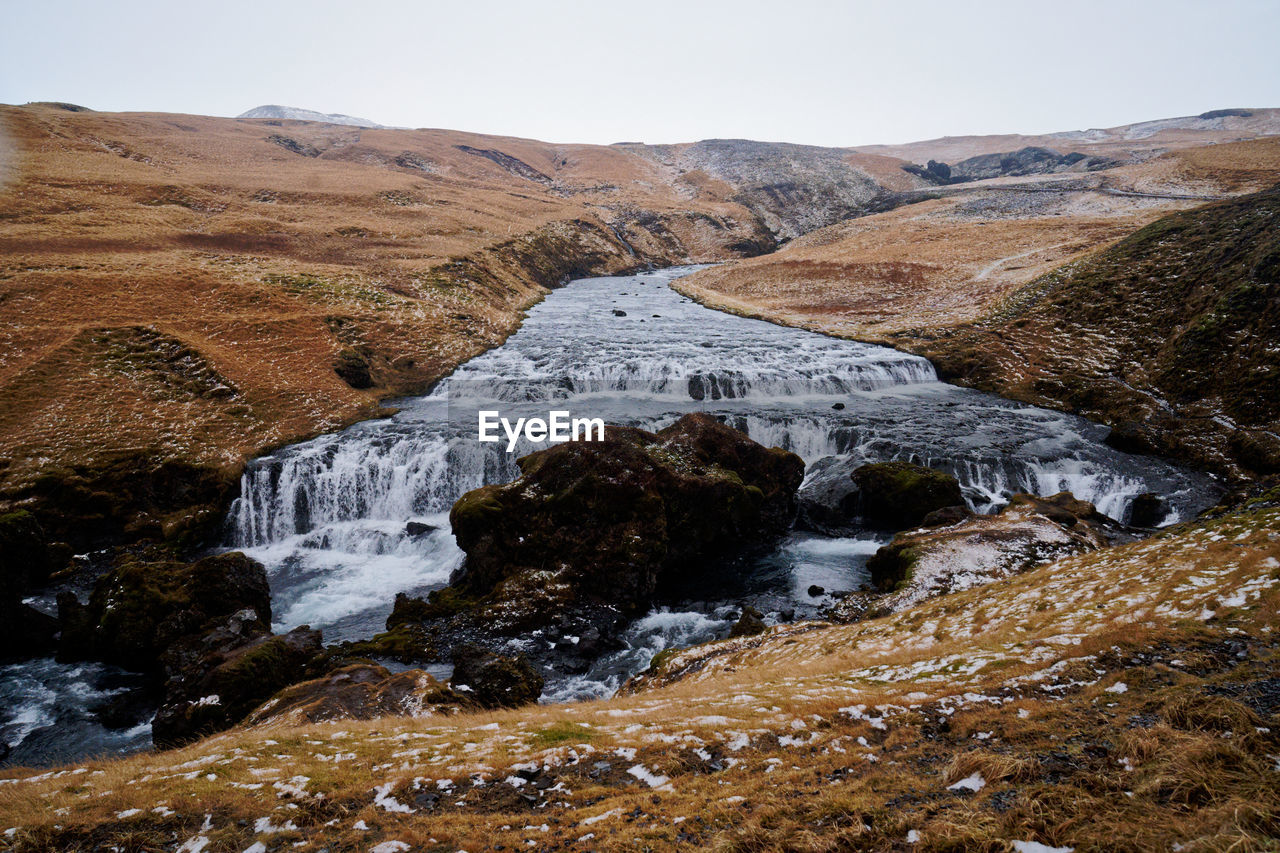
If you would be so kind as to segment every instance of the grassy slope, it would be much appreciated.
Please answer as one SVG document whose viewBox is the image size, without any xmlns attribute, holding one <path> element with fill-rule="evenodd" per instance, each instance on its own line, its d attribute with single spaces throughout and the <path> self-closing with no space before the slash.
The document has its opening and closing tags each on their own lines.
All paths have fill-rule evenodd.
<svg viewBox="0 0 1280 853">
<path fill-rule="evenodd" d="M 318 124 L 168 115 L 75 113 L 48 107 L 0 108 L 4 161 L 0 167 L 0 490 L 13 495 L 44 476 L 41 493 L 77 516 L 154 531 L 188 526 L 191 504 L 217 499 L 244 459 L 264 448 L 371 416 L 379 398 L 421 389 L 460 362 L 498 343 L 516 328 L 522 311 L 567 276 L 611 272 L 642 264 L 716 260 L 768 247 L 770 238 L 724 184 L 704 180 L 695 187 L 642 157 L 609 147 L 560 145 L 445 131 L 362 130 Z M 334 363 L 344 352 L 368 361 L 374 388 L 354 389 L 334 374 Z M 156 473 L 163 459 L 196 465 L 195 473 Z M 167 503 L 175 513 L 138 513 Z"/>
<path fill-rule="evenodd" d="M 1280 472 L 1280 285 L 1280 188 L 1163 218 L 1105 250 L 1034 281 L 1013 295 L 989 317 L 970 328 L 941 335 L 904 333 L 900 342 L 934 360 L 944 375 L 1015 398 L 1074 411 L 1126 430 L 1138 447 L 1220 468 L 1226 459 L 1262 474 Z"/>
<path fill-rule="evenodd" d="M 15 850 L 87 849 L 96 842 L 150 850 L 207 837 L 210 850 L 300 844 L 299 849 L 363 849 L 376 841 L 401 840 L 420 849 L 632 849 L 813 850 L 902 848 L 913 830 L 920 850 L 1005 850 L 1011 840 L 1034 840 L 1078 849 L 1265 849 L 1280 832 L 1280 726 L 1275 693 L 1280 592 L 1280 510 L 1264 504 L 1133 544 L 1072 557 L 979 589 L 935 599 L 893 616 L 845 626 L 806 623 L 675 654 L 628 695 L 607 701 L 448 718 L 401 719 L 225 733 L 182 750 L 43 772 L 9 771 L 0 787 L 0 824 L 15 827 L 3 840 Z M 948 789 L 977 773 L 985 783 L 976 793 Z"/>
</svg>

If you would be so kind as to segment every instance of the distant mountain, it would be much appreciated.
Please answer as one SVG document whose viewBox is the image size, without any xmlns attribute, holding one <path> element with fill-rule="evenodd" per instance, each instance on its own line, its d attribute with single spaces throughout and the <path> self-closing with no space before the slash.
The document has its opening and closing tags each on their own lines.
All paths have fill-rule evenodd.
<svg viewBox="0 0 1280 853">
<path fill-rule="evenodd" d="M 277 105 L 263 105 L 251 109 L 237 116 L 238 118 L 261 119 L 277 119 L 319 122 L 368 128 L 380 128 L 385 127 L 367 119 L 341 114 L 328 114 L 306 109 Z"/>
</svg>

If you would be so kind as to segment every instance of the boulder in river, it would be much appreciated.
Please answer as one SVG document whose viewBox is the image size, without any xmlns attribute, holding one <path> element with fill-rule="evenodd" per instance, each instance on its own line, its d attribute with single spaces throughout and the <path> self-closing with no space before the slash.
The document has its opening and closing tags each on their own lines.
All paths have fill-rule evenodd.
<svg viewBox="0 0 1280 853">
<path fill-rule="evenodd" d="M 544 679 L 524 656 L 511 657 L 499 655 L 481 647 L 472 645 L 462 645 L 455 649 L 453 656 L 454 670 L 449 684 L 455 691 L 463 692 L 483 708 L 510 708 L 537 702 L 544 686 Z"/>
<path fill-rule="evenodd" d="M 488 486 L 466 493 L 454 506 L 450 517 L 456 539 L 468 558 L 449 589 L 433 596 L 433 604 L 456 603 L 456 609 L 482 609 L 491 628 L 510 633 L 548 625 L 583 605 L 602 605 L 628 615 L 648 609 L 664 583 L 717 568 L 725 559 L 772 540 L 787 530 L 795 511 L 795 492 L 803 476 L 803 461 L 793 453 L 763 446 L 706 414 L 689 414 L 657 434 L 634 428 L 608 427 L 603 441 L 564 443 L 519 459 L 522 476 L 510 484 Z"/>
<path fill-rule="evenodd" d="M 321 633 L 302 626 L 286 634 L 272 636 L 249 609 L 233 615 L 222 624 L 202 636 L 186 638 L 172 645 L 162 657 L 167 678 L 162 704 L 153 722 L 153 739 L 158 746 L 177 745 L 236 724 L 273 694 L 305 677 L 309 663 L 321 652 Z"/>
<path fill-rule="evenodd" d="M 859 464 L 855 459 L 833 457 L 818 461 L 800 496 L 799 522 L 801 526 L 820 532 L 839 535 L 863 528 L 899 531 L 920 525 L 929 514 L 952 507 L 964 508 L 964 499 L 958 482 L 951 474 L 903 461 L 894 461 Z"/>
</svg>

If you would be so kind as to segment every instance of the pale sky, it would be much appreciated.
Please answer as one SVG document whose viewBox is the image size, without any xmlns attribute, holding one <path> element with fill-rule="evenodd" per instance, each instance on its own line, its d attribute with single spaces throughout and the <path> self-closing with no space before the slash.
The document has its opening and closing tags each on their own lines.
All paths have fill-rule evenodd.
<svg viewBox="0 0 1280 853">
<path fill-rule="evenodd" d="M 1280 0 L 1080 0 L 1076 2 L 817 2 L 809 0 L 527 2 L 394 2 L 390 0 L 211 2 L 128 0 L 77 2 L 0 0 L 0 103 L 58 99 L 110 111 L 165 111 L 230 116 L 266 102 L 361 116 L 388 125 L 449 128 L 568 142 L 673 142 L 726 136 L 841 146 L 899 142 L 970 133 L 1040 132 L 1103 127 L 1227 107 L 1280 107 Z"/>
</svg>

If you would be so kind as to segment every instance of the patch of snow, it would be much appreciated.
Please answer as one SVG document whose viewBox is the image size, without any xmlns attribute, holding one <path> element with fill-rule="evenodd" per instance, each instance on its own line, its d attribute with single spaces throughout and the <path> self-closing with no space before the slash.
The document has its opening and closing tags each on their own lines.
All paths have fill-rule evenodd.
<svg viewBox="0 0 1280 853">
<path fill-rule="evenodd" d="M 956 791 L 968 790 L 974 792 L 980 791 L 987 783 L 980 772 L 976 772 L 971 775 L 947 787 L 947 790 Z"/>
</svg>

